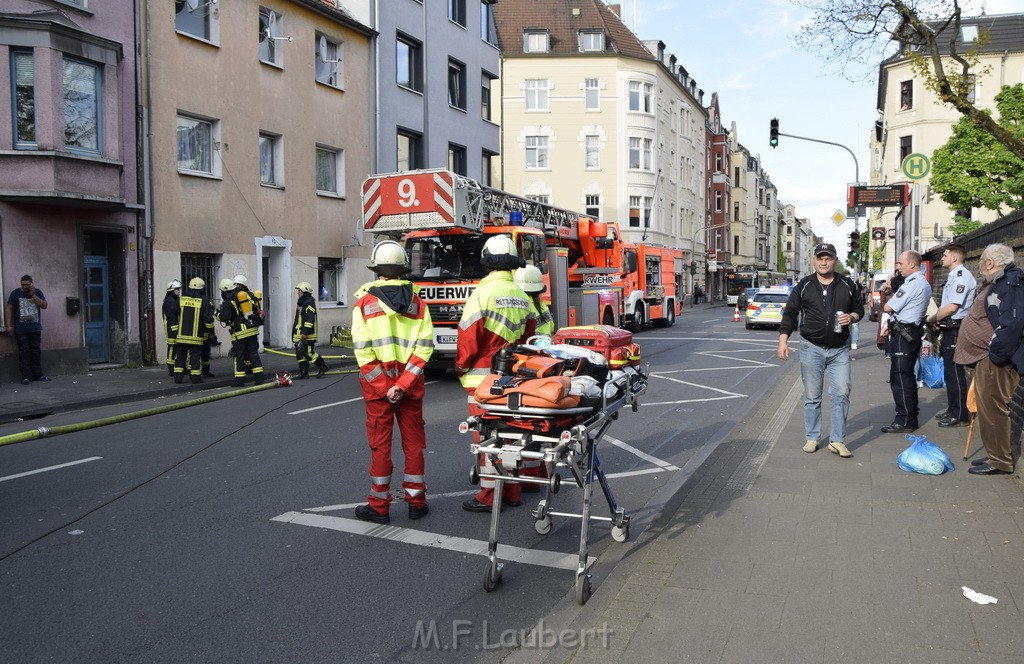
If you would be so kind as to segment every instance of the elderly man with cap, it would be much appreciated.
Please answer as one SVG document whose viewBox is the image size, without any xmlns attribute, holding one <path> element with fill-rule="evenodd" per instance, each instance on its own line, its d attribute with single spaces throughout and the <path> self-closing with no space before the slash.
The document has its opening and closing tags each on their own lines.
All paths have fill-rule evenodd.
<svg viewBox="0 0 1024 664">
<path fill-rule="evenodd" d="M 822 409 L 821 404 L 825 373 L 829 375 L 830 423 L 829 450 L 843 458 L 853 456 L 845 443 L 847 419 L 851 389 L 850 354 L 850 326 L 862 319 L 864 312 L 863 292 L 851 279 L 835 272 L 837 257 L 835 245 L 823 243 L 815 246 L 815 273 L 800 280 L 790 293 L 781 322 L 777 356 L 784 361 L 789 357 L 788 339 L 798 326 L 802 340 L 799 353 L 804 392 L 805 453 L 813 453 L 818 449 L 821 432 Z"/>
<path fill-rule="evenodd" d="M 896 413 L 893 423 L 880 429 L 885 433 L 907 433 L 915 430 L 919 427 L 918 389 L 915 372 L 915 364 L 918 359 L 922 343 L 923 330 L 922 325 L 931 295 L 931 287 L 921 271 L 921 254 L 911 249 L 900 254 L 895 264 L 906 279 L 894 295 L 883 307 L 883 312 L 889 314 L 890 387 L 893 396 Z"/>
</svg>

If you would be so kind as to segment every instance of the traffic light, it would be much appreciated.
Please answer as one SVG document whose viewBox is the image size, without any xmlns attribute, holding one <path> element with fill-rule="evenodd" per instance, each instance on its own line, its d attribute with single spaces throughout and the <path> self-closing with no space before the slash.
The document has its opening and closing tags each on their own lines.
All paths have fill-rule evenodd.
<svg viewBox="0 0 1024 664">
<path fill-rule="evenodd" d="M 774 148 L 778 146 L 779 132 L 779 122 L 777 118 L 773 118 L 770 122 L 770 146 Z"/>
<path fill-rule="evenodd" d="M 849 258 L 854 260 L 858 259 L 860 246 L 860 233 L 856 231 L 850 233 Z"/>
</svg>

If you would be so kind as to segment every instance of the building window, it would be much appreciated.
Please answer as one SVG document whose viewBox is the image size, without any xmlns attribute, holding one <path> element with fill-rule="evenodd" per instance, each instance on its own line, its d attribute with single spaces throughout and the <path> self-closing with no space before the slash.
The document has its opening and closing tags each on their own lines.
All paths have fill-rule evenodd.
<svg viewBox="0 0 1024 664">
<path fill-rule="evenodd" d="M 549 36 L 547 30 L 524 30 L 524 52 L 529 53 L 547 53 L 549 50 Z"/>
<path fill-rule="evenodd" d="M 734 247 L 733 252 L 734 256 L 740 255 L 740 240 L 739 236 L 734 236 Z"/>
<path fill-rule="evenodd" d="M 723 163 L 723 157 L 720 152 L 715 154 L 715 173 L 722 173 Z"/>
<path fill-rule="evenodd" d="M 422 50 L 421 43 L 401 35 L 397 38 L 397 81 L 398 85 L 420 92 L 423 90 L 422 75 Z"/>
<path fill-rule="evenodd" d="M 448 170 L 463 176 L 467 176 L 467 169 L 466 148 L 455 144 L 449 143 L 448 150 Z"/>
<path fill-rule="evenodd" d="M 653 139 L 643 139 L 643 169 L 650 172 L 653 168 L 652 163 L 652 153 Z"/>
<path fill-rule="evenodd" d="M 651 224 L 651 220 L 653 201 L 653 197 L 644 197 L 644 210 L 643 212 L 644 228 L 650 228 Z"/>
<path fill-rule="evenodd" d="M 639 228 L 640 224 L 640 216 L 641 196 L 629 196 L 629 227 L 634 228 Z"/>
<path fill-rule="evenodd" d="M 64 133 L 64 146 L 73 151 L 99 153 L 101 149 L 101 70 L 99 66 L 83 61 L 65 58 L 63 62 L 63 87 L 65 128 Z"/>
<path fill-rule="evenodd" d="M 262 185 L 277 186 L 283 186 L 283 140 L 281 136 L 261 131 L 259 135 L 259 155 L 260 181 Z"/>
<path fill-rule="evenodd" d="M 219 121 L 207 120 L 187 116 L 177 115 L 177 167 L 179 171 L 217 175 L 218 164 L 215 155 L 214 143 L 219 139 Z"/>
<path fill-rule="evenodd" d="M 526 136 L 526 169 L 548 169 L 548 136 Z"/>
<path fill-rule="evenodd" d="M 282 15 L 265 7 L 259 7 L 259 61 L 278 66 L 283 66 L 283 51 L 277 47 L 277 42 L 288 39 L 283 36 L 283 24 Z"/>
<path fill-rule="evenodd" d="M 481 156 L 481 165 L 480 182 L 486 186 L 492 186 L 493 178 L 493 158 L 497 155 L 483 149 Z"/>
<path fill-rule="evenodd" d="M 900 139 L 900 145 L 899 162 L 901 166 L 904 159 L 908 156 L 913 153 L 912 140 L 912 136 L 902 136 Z"/>
<path fill-rule="evenodd" d="M 448 0 L 448 19 L 453 22 L 464 27 L 466 26 L 466 0 Z"/>
<path fill-rule="evenodd" d="M 316 192 L 345 196 L 344 151 L 326 146 L 316 146 Z"/>
<path fill-rule="evenodd" d="M 722 208 L 723 200 L 721 191 L 715 191 L 715 212 L 721 212 Z"/>
<path fill-rule="evenodd" d="M 578 33 L 579 48 L 580 52 L 597 52 L 604 51 L 604 35 L 603 31 L 583 30 Z"/>
<path fill-rule="evenodd" d="M 400 130 L 397 135 L 397 171 L 415 170 L 422 167 L 422 136 L 416 133 Z"/>
<path fill-rule="evenodd" d="M 792 243 L 791 241 L 787 241 L 786 244 L 786 250 L 787 252 L 791 252 L 792 250 Z"/>
<path fill-rule="evenodd" d="M 218 257 L 216 254 L 188 253 L 182 252 L 180 260 L 180 273 L 183 282 L 188 283 L 193 277 L 200 277 L 205 283 L 204 295 L 206 299 L 212 299 L 214 286 L 217 282 L 217 261 Z"/>
<path fill-rule="evenodd" d="M 217 41 L 219 25 L 218 20 L 219 12 L 215 0 L 175 0 L 175 28 L 177 32 L 208 41 L 213 42 Z"/>
<path fill-rule="evenodd" d="M 529 195 L 529 194 L 524 197 L 530 200 L 546 205 L 550 204 L 550 197 L 547 195 Z"/>
<path fill-rule="evenodd" d="M 462 110 L 466 110 L 466 81 L 465 66 L 457 61 L 449 60 L 448 67 L 448 97 L 449 105 Z"/>
<path fill-rule="evenodd" d="M 638 137 L 631 137 L 629 140 L 629 149 L 628 156 L 630 169 L 641 169 L 641 151 L 642 139 Z"/>
<path fill-rule="evenodd" d="M 317 300 L 323 302 L 334 302 L 341 303 L 340 288 L 339 289 L 342 261 L 338 258 L 318 258 L 318 285 Z"/>
<path fill-rule="evenodd" d="M 908 110 L 913 108 L 913 80 L 910 80 L 900 82 L 900 110 Z"/>
<path fill-rule="evenodd" d="M 599 110 L 599 97 L 600 91 L 598 79 L 585 79 L 585 110 Z"/>
<path fill-rule="evenodd" d="M 586 168 L 599 168 L 599 136 L 595 135 L 587 135 L 585 138 L 585 156 L 586 154 L 585 164 Z"/>
<path fill-rule="evenodd" d="M 643 112 L 648 114 L 652 113 L 653 86 L 649 83 L 645 83 L 643 86 Z M 686 133 L 685 128 L 683 133 Z"/>
<path fill-rule="evenodd" d="M 628 84 L 628 102 L 630 111 L 639 111 L 641 107 L 641 94 L 642 84 L 638 81 L 630 81 Z"/>
<path fill-rule="evenodd" d="M 343 68 L 342 70 L 343 52 L 342 44 L 329 38 L 325 35 L 317 33 L 316 38 L 317 50 L 315 54 L 315 78 L 318 82 L 341 89 L 344 87 Z"/>
<path fill-rule="evenodd" d="M 548 79 L 525 79 L 525 89 L 526 111 L 548 111 Z"/>
<path fill-rule="evenodd" d="M 34 61 L 32 52 L 24 51 L 11 51 L 12 107 L 13 111 L 14 143 L 15 148 L 35 148 L 37 144 L 35 113 L 34 72 Z"/>
<path fill-rule="evenodd" d="M 497 46 L 496 27 L 492 4 L 492 0 L 481 0 L 480 27 L 480 36 L 482 40 L 491 44 Z"/>
<path fill-rule="evenodd" d="M 734 208 L 733 221 L 739 222 L 740 218 L 740 207 L 739 203 L 734 203 Z"/>
<path fill-rule="evenodd" d="M 601 204 L 599 195 L 585 195 L 585 214 L 593 217 L 600 220 L 600 212 Z"/>
<path fill-rule="evenodd" d="M 492 120 L 491 86 L 493 78 L 490 74 L 484 72 L 481 76 L 481 118 L 488 121 Z"/>
</svg>

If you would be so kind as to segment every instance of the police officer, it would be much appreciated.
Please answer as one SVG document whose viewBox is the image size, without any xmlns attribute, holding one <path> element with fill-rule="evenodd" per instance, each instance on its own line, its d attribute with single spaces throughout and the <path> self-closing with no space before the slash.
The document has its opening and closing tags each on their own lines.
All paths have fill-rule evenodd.
<svg viewBox="0 0 1024 664">
<path fill-rule="evenodd" d="M 167 344 L 166 362 L 169 376 L 174 377 L 176 339 L 179 327 L 179 299 L 181 295 L 182 284 L 179 280 L 175 279 L 168 283 L 167 290 L 162 306 L 162 314 Z"/>
<path fill-rule="evenodd" d="M 975 278 L 963 264 L 966 256 L 966 248 L 958 244 L 951 244 L 946 247 L 941 262 L 949 271 L 943 290 L 939 308 L 927 321 L 933 331 L 941 332 L 940 351 L 943 361 L 944 377 L 947 393 L 947 409 L 937 416 L 939 427 L 968 426 L 970 418 L 967 403 L 968 382 L 965 367 L 953 361 L 960 324 L 965 317 L 977 294 L 977 283 Z"/>
<path fill-rule="evenodd" d="M 485 242 L 480 263 L 489 271 L 467 300 L 459 326 L 455 368 L 463 387 L 471 394 L 490 372 L 492 356 L 508 344 L 525 342 L 535 331 L 536 323 L 529 298 L 513 280 L 513 270 L 525 267 L 525 262 L 517 253 L 515 244 L 508 235 L 500 234 L 492 237 Z M 474 512 L 492 512 L 495 480 L 480 478 L 481 489 L 474 498 L 463 503 L 463 510 Z M 521 487 L 520 483 L 506 483 L 503 488 L 501 503 L 512 506 L 521 505 Z M 479 460 L 481 473 L 495 474 L 488 456 L 481 454 Z M 469 405 L 471 416 L 476 410 L 471 396 Z"/>
<path fill-rule="evenodd" d="M 528 296 L 533 308 L 533 314 L 536 320 L 535 329 L 535 334 L 553 335 L 555 331 L 555 326 L 552 314 L 540 296 L 546 289 L 540 269 L 534 265 L 527 265 L 526 267 L 515 270 L 513 280 Z"/>
<path fill-rule="evenodd" d="M 312 287 L 310 283 L 304 281 L 296 284 L 296 291 L 298 298 L 295 316 L 293 322 L 293 342 L 300 371 L 299 379 L 309 379 L 309 366 L 311 362 L 319 369 L 315 378 L 320 379 L 330 369 L 323 358 L 315 349 L 317 338 L 317 313 L 316 302 L 312 295 Z"/>
<path fill-rule="evenodd" d="M 907 433 L 918 429 L 918 393 L 914 367 L 920 352 L 923 333 L 922 325 L 931 295 L 931 287 L 921 271 L 921 256 L 917 251 L 909 250 L 901 253 L 895 265 L 905 277 L 903 284 L 883 307 L 883 311 L 890 314 L 889 322 L 890 384 L 897 415 L 891 425 L 881 427 L 881 431 L 887 433 Z"/>
<path fill-rule="evenodd" d="M 259 353 L 259 330 L 262 320 L 258 313 L 259 302 L 247 289 L 243 275 L 237 275 L 233 280 L 224 279 L 220 284 L 223 298 L 218 314 L 219 320 L 228 327 L 234 355 L 234 380 L 232 385 L 236 387 L 244 387 L 246 374 L 251 371 L 256 386 L 264 382 L 264 372 Z M 243 283 L 237 282 L 240 277 Z M 242 290 L 245 295 L 239 295 Z"/>
<path fill-rule="evenodd" d="M 178 329 L 176 340 L 174 379 L 174 383 L 183 383 L 186 363 L 188 364 L 191 382 L 197 384 L 202 382 L 200 358 L 208 337 L 214 331 L 214 317 L 213 306 L 205 296 L 205 280 L 195 276 L 189 282 L 186 294 L 179 298 Z"/>
<path fill-rule="evenodd" d="M 367 433 L 371 454 L 369 472 L 371 486 L 367 504 L 355 508 L 357 519 L 382 524 L 390 523 L 390 485 L 393 468 L 391 453 L 393 426 L 397 418 L 405 458 L 403 486 L 409 519 L 420 519 L 428 513 L 424 475 L 425 423 L 423 419 L 424 370 L 433 351 L 433 327 L 428 308 L 411 282 L 400 278 L 411 271 L 403 246 L 393 241 L 383 241 L 372 251 L 370 267 L 380 278 L 361 287 L 356 293 L 352 316 L 352 336 L 354 353 L 360 369 L 360 384 L 365 405 Z"/>
</svg>

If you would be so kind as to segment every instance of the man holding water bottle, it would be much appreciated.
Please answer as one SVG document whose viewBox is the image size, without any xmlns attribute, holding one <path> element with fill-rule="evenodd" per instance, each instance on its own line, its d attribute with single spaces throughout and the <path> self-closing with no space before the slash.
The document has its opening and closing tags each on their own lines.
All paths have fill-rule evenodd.
<svg viewBox="0 0 1024 664">
<path fill-rule="evenodd" d="M 782 361 L 789 358 L 788 339 L 799 328 L 801 339 L 799 353 L 804 391 L 805 452 L 812 453 L 818 449 L 821 432 L 821 403 L 825 373 L 829 375 L 830 423 L 829 450 L 843 458 L 853 456 L 845 444 L 847 418 L 851 388 L 850 357 L 850 325 L 860 321 L 864 313 L 863 292 L 851 279 L 835 272 L 837 254 L 834 245 L 822 242 L 814 247 L 815 273 L 800 280 L 790 293 L 782 319 L 777 355 Z"/>
</svg>

